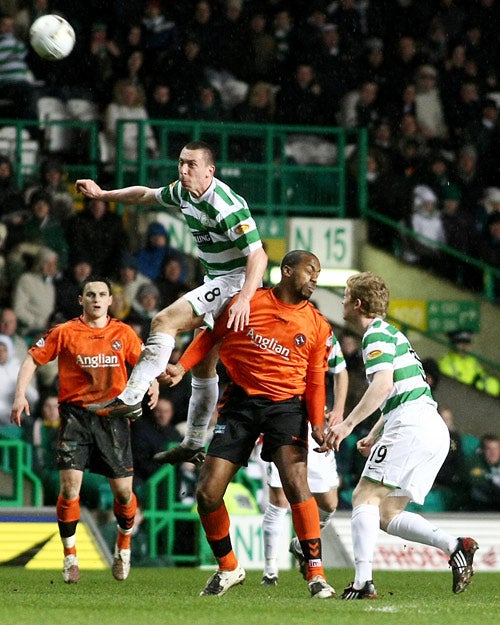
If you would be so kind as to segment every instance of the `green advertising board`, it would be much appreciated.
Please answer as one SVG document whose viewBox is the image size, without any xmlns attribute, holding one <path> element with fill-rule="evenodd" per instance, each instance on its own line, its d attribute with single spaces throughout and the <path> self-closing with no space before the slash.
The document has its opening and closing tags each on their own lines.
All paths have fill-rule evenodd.
<svg viewBox="0 0 500 625">
<path fill-rule="evenodd" d="M 436 300 L 427 302 L 427 328 L 429 332 L 436 333 L 445 333 L 463 329 L 476 333 L 480 331 L 480 307 L 479 302 L 471 301 L 444 301 Z"/>
</svg>

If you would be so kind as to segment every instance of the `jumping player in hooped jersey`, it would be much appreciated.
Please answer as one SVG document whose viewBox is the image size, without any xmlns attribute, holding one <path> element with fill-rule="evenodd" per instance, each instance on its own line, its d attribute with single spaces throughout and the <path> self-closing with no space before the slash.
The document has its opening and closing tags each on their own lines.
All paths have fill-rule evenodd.
<svg viewBox="0 0 500 625">
<path fill-rule="evenodd" d="M 211 327 L 231 299 L 227 324 L 238 332 L 248 324 L 251 298 L 261 283 L 268 262 L 258 231 L 245 200 L 224 183 L 215 178 L 215 158 L 212 148 L 202 140 L 185 144 L 180 153 L 178 169 L 179 179 L 167 186 L 156 189 L 140 186 L 104 191 L 93 180 L 77 180 L 76 186 L 85 196 L 106 201 L 140 205 L 158 204 L 168 208 L 181 209 L 198 247 L 200 260 L 206 272 L 204 284 L 181 297 L 154 317 L 144 351 L 124 391 L 110 402 L 101 402 L 88 408 L 99 414 L 138 418 L 141 413 L 141 401 L 152 380 L 164 372 L 175 344 L 175 337 L 180 333 L 205 326 Z M 204 456 L 204 441 L 207 428 L 218 398 L 218 378 L 216 372 L 218 353 L 216 348 L 193 370 L 192 389 L 187 418 L 187 431 L 184 439 L 180 445 L 165 452 L 160 462 L 175 464 L 186 461 L 197 461 Z"/>
<path fill-rule="evenodd" d="M 83 310 L 81 316 L 54 327 L 31 348 L 20 369 L 11 416 L 11 422 L 21 425 L 22 412 L 29 414 L 29 405 L 26 399 L 26 389 L 38 367 L 58 358 L 59 406 L 61 421 L 57 446 L 57 463 L 60 479 L 60 490 L 56 507 L 60 535 L 64 550 L 63 576 L 65 583 L 76 583 L 81 578 L 76 548 L 76 529 L 80 516 L 80 493 L 85 468 L 107 477 L 114 496 L 114 512 L 118 525 L 118 536 L 115 546 L 112 570 L 115 580 L 124 581 L 130 572 L 130 545 L 137 505 L 136 497 L 132 490 L 133 468 L 129 422 L 124 418 L 98 416 L 86 409 L 86 405 L 102 398 L 113 397 L 123 389 L 127 380 L 127 365 L 136 365 L 143 347 L 142 342 L 131 327 L 120 321 L 109 317 L 108 310 L 112 300 L 110 282 L 105 278 L 91 276 L 82 283 L 79 300 Z M 149 405 L 153 408 L 158 400 L 158 385 L 156 379 L 149 390 Z"/>
<path fill-rule="evenodd" d="M 389 292 L 384 280 L 368 271 L 350 277 L 347 282 L 343 303 L 343 318 L 363 335 L 362 344 L 364 361 L 369 385 L 358 404 L 342 422 L 332 426 L 327 434 L 327 445 L 338 451 L 340 444 L 356 426 L 380 408 L 381 416 L 368 435 L 357 442 L 358 450 L 368 458 L 359 482 L 353 493 L 352 528 L 355 569 L 355 579 L 343 592 L 342 599 L 346 600 L 375 598 L 377 594 L 373 579 L 372 564 L 379 528 L 392 535 L 438 548 L 449 555 L 453 578 L 452 589 L 455 594 L 465 591 L 473 574 L 473 556 L 479 545 L 472 537 L 455 538 L 417 514 L 405 511 L 406 505 L 411 501 L 422 504 L 433 483 L 436 476 L 448 453 L 450 442 L 448 428 L 439 414 L 420 361 L 405 335 L 384 320 L 389 302 Z"/>
</svg>

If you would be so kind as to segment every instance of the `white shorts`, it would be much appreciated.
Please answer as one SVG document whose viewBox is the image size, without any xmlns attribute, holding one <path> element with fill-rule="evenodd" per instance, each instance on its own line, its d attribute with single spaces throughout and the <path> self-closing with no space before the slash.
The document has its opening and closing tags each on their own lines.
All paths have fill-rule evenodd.
<svg viewBox="0 0 500 625">
<path fill-rule="evenodd" d="M 313 451 L 318 445 L 312 436 L 310 425 L 309 428 L 308 448 L 307 467 L 307 476 L 309 487 L 312 493 L 326 493 L 333 489 L 339 488 L 339 481 L 336 464 L 335 455 L 332 451 L 327 457 L 325 454 Z M 267 482 L 268 486 L 281 489 L 282 485 L 277 467 L 274 463 L 268 463 L 267 474 Z"/>
<path fill-rule="evenodd" d="M 212 279 L 205 277 L 204 284 L 181 296 L 190 303 L 196 316 L 204 315 L 203 324 L 213 329 L 215 319 L 220 316 L 230 300 L 233 296 L 239 293 L 244 283 L 246 274 L 244 271 L 235 273 L 217 277 Z"/>
<path fill-rule="evenodd" d="M 411 402 L 397 410 L 386 423 L 381 437 L 373 448 L 362 473 L 362 477 L 396 488 L 390 495 L 408 497 L 417 504 L 423 504 L 426 496 L 434 483 L 435 478 L 449 451 L 450 441 L 448 428 L 434 406 L 421 402 Z"/>
</svg>

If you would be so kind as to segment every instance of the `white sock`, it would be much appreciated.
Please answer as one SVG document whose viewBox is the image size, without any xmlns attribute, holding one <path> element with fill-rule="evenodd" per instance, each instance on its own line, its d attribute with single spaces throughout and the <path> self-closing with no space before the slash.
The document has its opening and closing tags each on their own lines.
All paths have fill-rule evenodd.
<svg viewBox="0 0 500 625">
<path fill-rule="evenodd" d="M 355 507 L 352 512 L 351 528 L 355 563 L 355 571 L 354 588 L 361 589 L 367 581 L 373 579 L 373 557 L 380 526 L 380 514 L 378 506 L 366 504 L 362 504 Z"/>
<path fill-rule="evenodd" d="M 199 378 L 192 375 L 192 390 L 188 409 L 186 431 L 183 442 L 186 447 L 194 449 L 198 448 L 204 445 L 207 428 L 217 404 L 219 393 L 218 376 L 210 378 Z"/>
<path fill-rule="evenodd" d="M 326 511 L 318 507 L 320 519 L 320 527 L 322 531 L 328 524 L 333 517 L 335 513 L 335 510 L 331 512 L 330 511 Z"/>
<path fill-rule="evenodd" d="M 273 576 L 278 574 L 278 566 L 277 561 L 278 557 L 280 537 L 282 536 L 287 514 L 287 508 L 283 508 L 268 502 L 265 511 L 262 524 L 264 547 L 264 556 L 265 560 L 264 575 L 268 575 Z"/>
<path fill-rule="evenodd" d="M 419 514 L 403 511 L 394 517 L 389 523 L 387 527 L 387 533 L 398 537 L 438 548 L 449 555 L 456 549 L 457 543 L 457 538 L 450 535 L 432 524 L 426 519 Z"/>
<path fill-rule="evenodd" d="M 156 377 L 164 372 L 169 361 L 172 351 L 175 346 L 175 338 L 169 334 L 161 333 L 152 333 L 148 338 L 144 349 L 141 354 L 139 360 L 133 369 L 127 384 L 123 392 L 118 396 L 125 404 L 132 405 L 141 402 L 152 382 Z"/>
</svg>

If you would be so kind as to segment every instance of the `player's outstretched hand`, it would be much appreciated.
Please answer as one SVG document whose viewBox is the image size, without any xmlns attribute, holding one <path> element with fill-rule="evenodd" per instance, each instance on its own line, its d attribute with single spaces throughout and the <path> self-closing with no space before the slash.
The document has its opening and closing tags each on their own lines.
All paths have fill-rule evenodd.
<svg viewBox="0 0 500 625">
<path fill-rule="evenodd" d="M 243 330 L 249 322 L 250 310 L 250 303 L 248 299 L 238 296 L 232 305 L 229 309 L 229 313 L 227 325 L 227 328 L 231 328 L 235 331 Z"/>
<path fill-rule="evenodd" d="M 166 369 L 164 373 L 157 377 L 159 383 L 171 387 L 176 385 L 180 382 L 186 371 L 181 364 L 168 364 Z"/>
<path fill-rule="evenodd" d="M 11 413 L 10 422 L 21 426 L 21 419 L 23 412 L 29 416 L 30 414 L 30 406 L 25 396 L 20 398 L 15 398 L 12 408 Z"/>
<path fill-rule="evenodd" d="M 75 184 L 77 192 L 81 193 L 87 197 L 97 199 L 101 197 L 103 192 L 101 188 L 97 183 L 92 180 L 88 179 L 78 179 Z"/>
</svg>

